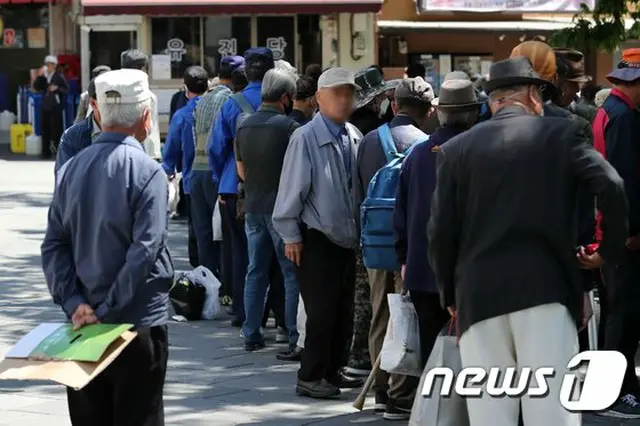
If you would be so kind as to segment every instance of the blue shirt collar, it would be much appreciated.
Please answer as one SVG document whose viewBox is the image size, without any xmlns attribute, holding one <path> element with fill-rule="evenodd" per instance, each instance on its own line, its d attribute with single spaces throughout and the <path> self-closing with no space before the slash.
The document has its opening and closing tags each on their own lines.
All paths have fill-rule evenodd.
<svg viewBox="0 0 640 426">
<path fill-rule="evenodd" d="M 133 137 L 125 134 L 110 132 L 101 132 L 98 136 L 93 143 L 97 144 L 102 143 L 120 143 L 125 144 L 144 151 L 142 144 Z"/>
<path fill-rule="evenodd" d="M 261 81 L 257 81 L 255 82 L 249 82 L 248 84 L 243 91 L 243 92 L 248 90 L 250 89 L 261 88 L 262 84 L 262 82 Z"/>
<path fill-rule="evenodd" d="M 341 133 L 345 127 L 344 125 L 340 125 L 336 123 L 330 119 L 321 114 L 320 114 L 328 129 L 334 138 L 338 139 Z"/>
</svg>

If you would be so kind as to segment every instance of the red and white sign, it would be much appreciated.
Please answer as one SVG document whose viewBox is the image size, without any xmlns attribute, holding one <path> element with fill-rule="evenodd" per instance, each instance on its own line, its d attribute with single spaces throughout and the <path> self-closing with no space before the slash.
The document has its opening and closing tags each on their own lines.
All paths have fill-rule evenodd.
<svg viewBox="0 0 640 426">
<path fill-rule="evenodd" d="M 3 45 L 7 47 L 12 47 L 15 42 L 16 37 L 16 33 L 14 29 L 10 28 L 6 28 L 3 32 Z"/>
</svg>

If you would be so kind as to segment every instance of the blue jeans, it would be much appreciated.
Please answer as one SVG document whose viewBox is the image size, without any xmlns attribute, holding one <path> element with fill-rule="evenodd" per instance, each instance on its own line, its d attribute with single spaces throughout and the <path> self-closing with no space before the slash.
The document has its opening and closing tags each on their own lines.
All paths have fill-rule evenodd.
<svg viewBox="0 0 640 426">
<path fill-rule="evenodd" d="M 284 276 L 285 296 L 285 324 L 288 331 L 290 345 L 295 346 L 298 340 L 297 321 L 297 315 L 299 295 L 299 285 L 296 278 L 294 265 L 284 255 L 284 243 L 273 227 L 272 223 L 271 214 L 265 214 L 247 213 L 245 217 L 245 228 L 248 245 L 249 263 L 245 285 L 245 302 L 246 318 L 243 328 L 246 343 L 255 343 L 263 340 L 260 330 L 269 286 L 269 272 L 274 249 Z"/>
<path fill-rule="evenodd" d="M 212 171 L 199 171 L 192 171 L 192 178 L 190 184 L 190 214 L 198 250 L 199 264 L 207 268 L 220 278 L 221 246 L 220 241 L 213 241 L 213 236 L 212 219 L 217 197 L 217 186 L 212 183 Z"/>
</svg>

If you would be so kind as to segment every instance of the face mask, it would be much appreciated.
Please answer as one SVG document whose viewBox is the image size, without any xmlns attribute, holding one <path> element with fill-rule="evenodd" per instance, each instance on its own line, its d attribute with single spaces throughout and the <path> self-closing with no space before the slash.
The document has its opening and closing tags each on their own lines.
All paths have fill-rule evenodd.
<svg viewBox="0 0 640 426">
<path fill-rule="evenodd" d="M 383 100 L 380 105 L 380 109 L 379 116 L 382 117 L 386 114 L 388 109 L 390 105 L 390 102 L 388 98 L 387 98 Z"/>
</svg>

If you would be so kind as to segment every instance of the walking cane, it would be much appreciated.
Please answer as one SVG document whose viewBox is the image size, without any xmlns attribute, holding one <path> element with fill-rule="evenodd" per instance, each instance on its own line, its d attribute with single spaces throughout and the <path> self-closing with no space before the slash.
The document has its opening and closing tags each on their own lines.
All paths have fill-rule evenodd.
<svg viewBox="0 0 640 426">
<path fill-rule="evenodd" d="M 355 408 L 360 411 L 362 410 L 365 402 L 366 396 L 374 381 L 374 379 L 380 367 L 380 360 L 381 358 L 379 353 L 377 358 L 362 389 L 360 393 L 352 405 Z"/>
</svg>

